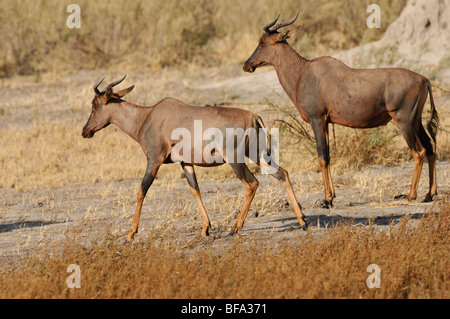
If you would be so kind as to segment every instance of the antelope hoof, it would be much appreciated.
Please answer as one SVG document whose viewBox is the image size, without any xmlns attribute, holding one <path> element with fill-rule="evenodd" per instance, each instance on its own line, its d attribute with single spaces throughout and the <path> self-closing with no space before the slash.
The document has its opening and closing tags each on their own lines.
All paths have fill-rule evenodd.
<svg viewBox="0 0 450 319">
<path fill-rule="evenodd" d="M 307 222 L 305 220 L 303 225 L 301 225 L 301 228 L 305 231 L 307 231 L 309 226 Z"/>
<path fill-rule="evenodd" d="M 128 242 L 133 242 L 134 240 L 134 236 L 136 233 L 137 232 L 130 231 L 127 236 L 127 238 L 126 238 Z"/>
<path fill-rule="evenodd" d="M 202 230 L 202 237 L 207 238 L 209 237 L 209 229 L 207 228 L 204 230 Z"/>
<path fill-rule="evenodd" d="M 437 198 L 437 194 L 431 195 L 427 194 L 424 200 L 421 201 L 424 203 L 431 202 L 435 200 Z"/>
<path fill-rule="evenodd" d="M 332 200 L 327 200 L 325 199 L 321 201 L 317 201 L 316 203 L 316 207 L 326 209 L 331 209 L 329 208 L 333 207 Z"/>
</svg>

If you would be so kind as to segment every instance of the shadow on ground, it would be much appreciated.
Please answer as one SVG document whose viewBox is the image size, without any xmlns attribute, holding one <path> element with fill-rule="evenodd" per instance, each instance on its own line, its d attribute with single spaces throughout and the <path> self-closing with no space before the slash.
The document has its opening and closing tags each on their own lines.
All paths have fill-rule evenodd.
<svg viewBox="0 0 450 319">
<path fill-rule="evenodd" d="M 56 222 L 48 221 L 21 221 L 17 222 L 8 224 L 1 224 L 0 227 L 0 233 L 4 233 L 12 231 L 16 229 L 21 229 L 35 227 L 40 227 L 54 224 L 58 223 L 62 223 L 59 221 L 54 221 Z"/>
</svg>

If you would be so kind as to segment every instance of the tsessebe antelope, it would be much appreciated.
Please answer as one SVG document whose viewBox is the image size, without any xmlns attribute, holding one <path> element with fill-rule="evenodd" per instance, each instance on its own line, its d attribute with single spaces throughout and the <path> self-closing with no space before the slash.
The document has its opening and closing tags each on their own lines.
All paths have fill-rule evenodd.
<svg viewBox="0 0 450 319">
<path fill-rule="evenodd" d="M 220 160 L 212 162 L 206 160 L 202 153 L 201 158 L 196 158 L 195 141 L 191 144 L 192 150 L 183 149 L 183 155 L 190 154 L 192 156 L 182 156 L 182 160 L 172 152 L 179 142 L 173 135 L 174 131 L 180 128 L 194 133 L 194 121 L 203 121 L 201 136 L 210 128 L 217 128 L 223 131 L 227 129 L 255 129 L 255 133 L 265 132 L 263 123 L 260 117 L 243 109 L 211 106 L 191 106 L 173 98 L 166 98 L 151 107 L 145 107 L 133 104 L 121 99 L 135 87 L 133 86 L 114 93 L 112 88 L 122 82 L 125 77 L 108 85 L 105 91 L 100 92 L 98 88 L 102 81 L 94 85 L 95 96 L 92 102 L 92 112 L 82 131 L 83 138 L 92 138 L 96 132 L 113 123 L 139 143 L 147 158 L 147 168 L 137 196 L 137 205 L 131 228 L 126 239 L 132 240 L 138 229 L 140 215 L 144 198 L 156 175 L 160 165 L 179 162 L 183 169 L 191 191 L 199 207 L 203 222 L 202 233 L 205 237 L 209 235 L 210 222 L 201 198 L 194 169 L 194 165 L 207 167 L 220 165 L 225 162 L 230 154 L 225 154 L 228 149 L 226 143 L 234 142 L 235 138 L 223 140 L 223 148 L 209 150 L 212 155 Z M 259 183 L 244 162 L 228 162 L 237 176 L 243 183 L 247 192 L 243 206 L 231 233 L 237 233 L 242 227 Z M 307 225 L 303 214 L 294 194 L 287 172 L 276 164 L 271 163 L 271 168 L 276 167 L 271 173 L 281 184 L 286 191 L 300 225 L 305 229 Z M 239 152 L 238 145 L 242 146 L 247 157 L 254 142 L 260 144 L 260 138 L 252 139 L 246 137 L 243 143 L 236 143 L 232 148 L 233 153 Z M 268 162 L 261 162 L 259 158 L 255 161 L 263 168 L 269 166 Z M 205 141 L 202 141 L 201 148 L 205 147 Z"/>
</svg>

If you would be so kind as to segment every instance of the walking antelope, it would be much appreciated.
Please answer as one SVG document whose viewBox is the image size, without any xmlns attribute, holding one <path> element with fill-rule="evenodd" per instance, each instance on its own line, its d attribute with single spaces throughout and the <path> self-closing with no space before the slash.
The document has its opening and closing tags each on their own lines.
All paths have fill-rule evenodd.
<svg viewBox="0 0 450 319">
<path fill-rule="evenodd" d="M 221 149 L 210 149 L 209 154 L 219 160 L 211 162 L 206 159 L 202 151 L 200 158 L 196 157 L 197 151 L 195 147 L 198 139 L 189 144 L 192 149 L 183 149 L 183 155 L 178 156 L 174 150 L 179 142 L 178 137 L 172 133 L 180 128 L 189 132 L 195 132 L 195 120 L 204 123 L 199 136 L 204 136 L 208 129 L 217 128 L 222 131 L 229 129 L 255 129 L 256 134 L 266 132 L 261 118 L 255 114 L 242 109 L 211 106 L 191 106 L 173 98 L 166 98 L 151 107 L 145 107 L 133 104 L 122 99 L 134 86 L 113 93 L 113 87 L 122 82 L 125 77 L 123 79 L 110 83 L 102 93 L 98 88 L 102 81 L 94 85 L 95 96 L 92 102 L 92 112 L 82 131 L 83 138 L 92 138 L 96 132 L 113 123 L 139 143 L 147 158 L 147 168 L 137 196 L 137 205 L 132 224 L 127 239 L 131 241 L 138 230 L 139 221 L 143 202 L 149 188 L 153 182 L 161 165 L 179 162 L 183 169 L 191 191 L 198 205 L 203 222 L 202 233 L 204 237 L 209 236 L 210 221 L 202 201 L 194 169 L 194 165 L 207 167 L 220 165 L 230 158 L 230 154 L 226 154 L 230 149 L 226 143 L 234 143 L 235 138 L 223 140 Z M 229 164 L 238 178 L 243 182 L 247 192 L 243 206 L 231 233 L 237 233 L 242 227 L 259 183 L 247 167 L 245 162 L 229 161 Z M 300 206 L 297 201 L 290 182 L 287 171 L 280 167 L 275 163 L 271 163 L 270 167 L 275 169 L 271 173 L 281 184 L 286 191 L 300 225 L 305 229 L 307 225 Z M 241 144 L 247 157 L 254 143 L 260 144 L 267 136 L 262 139 L 258 138 L 252 139 L 247 136 L 242 143 L 237 143 L 231 147 L 232 157 L 240 151 L 237 147 Z M 268 162 L 261 161 L 259 155 L 255 162 L 263 168 L 268 168 Z M 205 149 L 205 141 L 202 141 L 201 150 Z"/>
</svg>

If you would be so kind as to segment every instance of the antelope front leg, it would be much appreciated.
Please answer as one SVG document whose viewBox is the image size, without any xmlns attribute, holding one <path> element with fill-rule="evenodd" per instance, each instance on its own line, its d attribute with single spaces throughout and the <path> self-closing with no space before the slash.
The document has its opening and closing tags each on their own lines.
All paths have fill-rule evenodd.
<svg viewBox="0 0 450 319">
<path fill-rule="evenodd" d="M 142 206 L 145 196 L 145 194 L 141 186 L 138 193 L 137 198 L 137 204 L 131 227 L 127 237 L 128 242 L 129 241 L 133 240 L 135 233 L 137 233 L 139 224 L 140 217 Z"/>
<path fill-rule="evenodd" d="M 129 232 L 127 236 L 127 241 L 132 241 L 134 237 L 138 230 L 141 211 L 144 199 L 149 188 L 153 182 L 160 165 L 154 166 L 148 162 L 147 169 L 146 173 L 142 181 L 137 197 L 137 204 L 131 227 Z"/>
<path fill-rule="evenodd" d="M 330 167 L 330 160 L 328 140 L 328 128 L 327 123 L 321 120 L 317 120 L 311 123 L 315 137 L 318 156 L 319 163 L 321 167 L 323 179 L 325 198 L 323 204 L 323 208 L 329 208 L 329 206 L 332 206 L 332 202 L 335 196 L 334 191 L 331 180 Z"/>
</svg>

